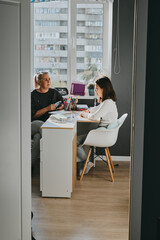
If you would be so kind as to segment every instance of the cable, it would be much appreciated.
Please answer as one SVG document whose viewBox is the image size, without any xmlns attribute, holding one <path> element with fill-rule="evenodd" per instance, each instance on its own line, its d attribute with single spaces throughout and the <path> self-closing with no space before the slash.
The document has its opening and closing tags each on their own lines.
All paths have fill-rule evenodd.
<svg viewBox="0 0 160 240">
<path fill-rule="evenodd" d="M 119 74 L 120 72 L 120 61 L 119 46 L 119 0 L 118 0 L 117 5 L 117 19 L 116 34 L 116 45 L 114 51 L 115 51 L 115 55 L 114 68 L 114 72 L 115 74 Z"/>
</svg>

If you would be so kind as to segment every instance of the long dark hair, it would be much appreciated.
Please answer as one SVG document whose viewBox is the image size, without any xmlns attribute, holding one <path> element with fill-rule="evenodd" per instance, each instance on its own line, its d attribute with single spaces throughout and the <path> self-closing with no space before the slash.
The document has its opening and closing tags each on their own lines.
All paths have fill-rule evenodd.
<svg viewBox="0 0 160 240">
<path fill-rule="evenodd" d="M 103 88 L 103 97 L 102 101 L 106 100 L 107 99 L 113 99 L 111 100 L 115 101 L 117 100 L 115 91 L 114 90 L 111 82 L 109 78 L 105 76 L 101 78 L 100 77 L 97 81 L 96 79 L 96 83 L 102 90 Z"/>
</svg>

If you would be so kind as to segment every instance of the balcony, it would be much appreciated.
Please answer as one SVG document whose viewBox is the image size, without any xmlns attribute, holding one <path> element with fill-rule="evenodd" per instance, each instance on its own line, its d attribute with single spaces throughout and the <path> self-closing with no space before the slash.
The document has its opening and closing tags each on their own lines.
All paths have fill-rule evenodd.
<svg viewBox="0 0 160 240">
<path fill-rule="evenodd" d="M 53 51 L 49 50 L 35 50 L 34 53 L 35 57 L 39 56 L 39 57 L 43 56 L 42 57 L 48 56 L 57 57 L 67 57 L 68 53 L 67 55 L 67 49 L 66 51 L 54 50 Z"/>
<path fill-rule="evenodd" d="M 49 62 L 45 63 L 47 62 L 38 62 L 40 63 L 36 63 L 34 64 L 34 68 L 44 69 L 42 68 L 51 69 L 67 69 L 68 67 L 67 68 L 67 63 L 63 63 Z"/>
</svg>

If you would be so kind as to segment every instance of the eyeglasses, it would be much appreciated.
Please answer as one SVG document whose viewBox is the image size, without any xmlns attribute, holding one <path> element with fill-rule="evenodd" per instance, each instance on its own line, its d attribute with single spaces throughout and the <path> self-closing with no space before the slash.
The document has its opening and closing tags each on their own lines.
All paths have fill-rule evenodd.
<svg viewBox="0 0 160 240">
<path fill-rule="evenodd" d="M 50 82 L 50 77 L 49 79 L 45 78 L 42 78 L 42 80 L 49 82 Z"/>
</svg>

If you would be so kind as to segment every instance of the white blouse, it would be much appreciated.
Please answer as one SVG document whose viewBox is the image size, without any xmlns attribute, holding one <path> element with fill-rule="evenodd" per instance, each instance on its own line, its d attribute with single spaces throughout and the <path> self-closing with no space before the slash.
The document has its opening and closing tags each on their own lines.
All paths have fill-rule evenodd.
<svg viewBox="0 0 160 240">
<path fill-rule="evenodd" d="M 100 122 L 99 126 L 107 126 L 108 124 L 116 122 L 118 117 L 118 113 L 116 103 L 111 99 L 107 99 L 105 100 L 97 106 L 89 109 L 90 113 L 84 112 L 82 114 L 83 117 L 94 120 L 100 120 Z"/>
</svg>

